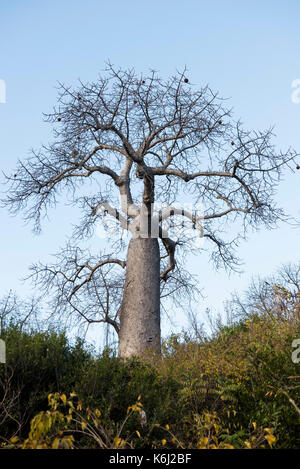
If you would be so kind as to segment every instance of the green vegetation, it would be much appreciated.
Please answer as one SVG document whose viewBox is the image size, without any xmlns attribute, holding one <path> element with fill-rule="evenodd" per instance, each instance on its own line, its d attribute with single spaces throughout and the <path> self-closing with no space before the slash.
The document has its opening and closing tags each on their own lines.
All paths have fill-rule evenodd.
<svg viewBox="0 0 300 469">
<path fill-rule="evenodd" d="M 108 349 L 98 357 L 79 340 L 72 346 L 64 333 L 26 331 L 11 323 L 1 331 L 7 347 L 7 364 L 0 367 L 0 433 L 2 448 L 127 448 L 159 448 L 163 446 L 167 448 L 300 448 L 299 364 L 292 362 L 292 341 L 300 337 L 299 316 L 299 295 L 277 286 L 273 294 L 273 315 L 255 312 L 229 325 L 221 326 L 211 337 L 195 340 L 184 334 L 173 336 L 163 343 L 162 360 L 140 359 L 120 360 Z M 285 314 L 278 307 L 279 303 L 284 304 Z"/>
</svg>

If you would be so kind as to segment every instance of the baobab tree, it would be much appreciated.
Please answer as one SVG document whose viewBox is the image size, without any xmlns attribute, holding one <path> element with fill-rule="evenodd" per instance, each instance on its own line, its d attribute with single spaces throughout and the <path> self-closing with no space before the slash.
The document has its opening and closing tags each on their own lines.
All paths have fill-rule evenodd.
<svg viewBox="0 0 300 469">
<path fill-rule="evenodd" d="M 89 322 L 105 322 L 113 326 L 118 334 L 120 357 L 142 354 L 147 349 L 160 350 L 160 297 L 178 292 L 187 285 L 178 256 L 181 252 L 190 248 L 189 237 L 183 232 L 172 238 L 167 222 L 179 217 L 192 224 L 193 232 L 200 234 L 205 243 L 196 249 L 197 253 L 208 250 L 217 266 L 236 267 L 235 246 L 246 233 L 247 227 L 274 226 L 284 215 L 274 202 L 273 197 L 283 168 L 295 163 L 296 152 L 290 148 L 284 152 L 276 150 L 272 142 L 272 128 L 265 131 L 246 131 L 240 121 L 235 121 L 221 98 L 207 86 L 198 89 L 190 81 L 185 70 L 166 80 L 161 79 L 154 70 L 141 77 L 132 70 L 120 70 L 109 64 L 107 68 L 95 83 L 80 83 L 77 89 L 60 84 L 58 94 L 58 105 L 45 118 L 54 128 L 54 142 L 32 153 L 26 161 L 19 161 L 16 171 L 7 179 L 11 183 L 5 203 L 15 213 L 21 210 L 26 219 L 34 220 L 34 230 L 39 231 L 41 218 L 51 206 L 56 204 L 58 195 L 64 190 L 74 204 L 79 206 L 83 216 L 68 246 L 59 252 L 57 262 L 52 265 L 35 265 L 32 270 L 36 280 L 45 290 L 51 287 L 55 293 L 55 309 L 61 314 L 68 312 L 75 313 Z M 118 254 L 124 246 L 124 238 L 117 238 L 122 248 L 92 256 L 73 243 L 90 235 L 98 222 L 105 217 L 115 218 L 121 229 L 130 233 L 130 239 L 126 257 L 119 259 Z M 201 202 L 204 210 L 199 214 L 193 210 L 181 210 L 177 203 L 184 200 L 195 206 Z M 234 236 L 234 221 L 239 229 L 239 239 Z M 160 210 L 155 210 L 155 203 L 161 203 Z"/>
</svg>

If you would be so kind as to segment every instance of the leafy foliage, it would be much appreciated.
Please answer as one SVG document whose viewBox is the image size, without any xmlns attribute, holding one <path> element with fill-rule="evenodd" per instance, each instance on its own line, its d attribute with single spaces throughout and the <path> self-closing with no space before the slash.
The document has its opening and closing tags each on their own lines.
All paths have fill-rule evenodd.
<svg viewBox="0 0 300 469">
<path fill-rule="evenodd" d="M 273 290 L 273 315 L 251 314 L 230 325 L 220 326 L 214 336 L 201 340 L 191 340 L 188 334 L 172 336 L 163 344 L 162 360 L 118 359 L 110 349 L 97 356 L 79 340 L 72 346 L 65 335 L 53 332 L 28 332 L 11 323 L 2 333 L 7 345 L 7 364 L 0 367 L 0 433 L 3 447 L 36 448 L 137 448 L 150 447 L 216 449 L 249 448 L 300 448 L 299 364 L 292 361 L 292 341 L 300 336 L 299 311 L 299 297 L 278 285 Z M 285 312 L 278 306 L 279 302 L 284 304 Z"/>
</svg>

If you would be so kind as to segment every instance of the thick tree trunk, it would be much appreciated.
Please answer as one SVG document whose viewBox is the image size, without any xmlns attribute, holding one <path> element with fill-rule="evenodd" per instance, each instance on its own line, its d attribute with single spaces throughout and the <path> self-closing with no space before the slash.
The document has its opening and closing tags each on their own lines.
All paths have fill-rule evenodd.
<svg viewBox="0 0 300 469">
<path fill-rule="evenodd" d="M 160 258 L 159 247 L 157 238 L 145 237 L 131 238 L 128 249 L 126 269 L 126 275 L 124 291 L 120 314 L 119 349 L 119 356 L 125 358 L 133 356 L 140 356 L 147 350 L 151 350 L 156 353 L 160 354 Z"/>
</svg>

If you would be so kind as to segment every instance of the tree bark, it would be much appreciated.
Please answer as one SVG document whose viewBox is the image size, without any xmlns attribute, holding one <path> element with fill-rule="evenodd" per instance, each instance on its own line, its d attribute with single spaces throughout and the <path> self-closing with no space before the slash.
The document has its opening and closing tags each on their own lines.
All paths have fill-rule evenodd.
<svg viewBox="0 0 300 469">
<path fill-rule="evenodd" d="M 160 257 L 158 239 L 149 237 L 136 237 L 131 239 L 128 249 L 126 268 L 126 274 L 123 298 L 120 310 L 119 353 L 119 357 L 126 358 L 142 355 L 146 351 L 151 351 L 160 354 L 161 341 L 160 326 Z"/>
</svg>

